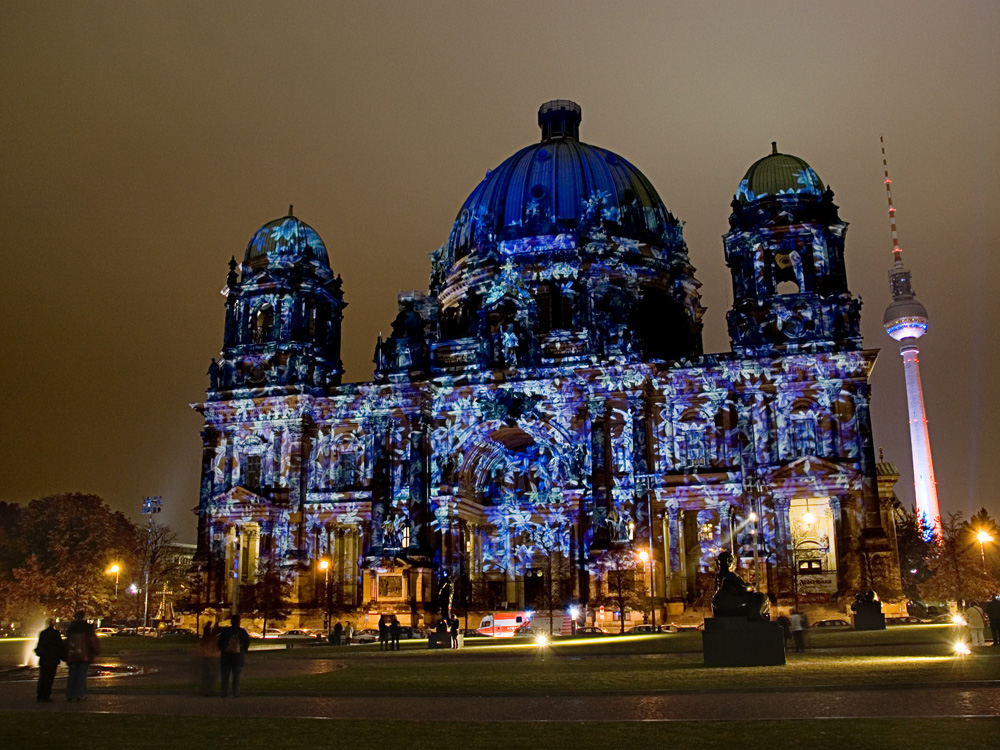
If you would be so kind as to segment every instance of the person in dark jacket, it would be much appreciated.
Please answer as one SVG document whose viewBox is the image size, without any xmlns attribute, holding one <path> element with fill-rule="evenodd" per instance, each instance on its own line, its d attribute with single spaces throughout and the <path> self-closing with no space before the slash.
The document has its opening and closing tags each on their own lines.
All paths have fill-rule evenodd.
<svg viewBox="0 0 1000 750">
<path fill-rule="evenodd" d="M 389 650 L 391 647 L 389 640 L 389 628 L 385 616 L 381 616 L 378 622 L 378 638 L 381 651 Z"/>
<path fill-rule="evenodd" d="M 342 641 L 343 633 L 343 625 L 338 621 L 329 635 L 329 641 L 334 646 L 340 646 Z"/>
<path fill-rule="evenodd" d="M 54 625 L 54 619 L 50 618 L 47 622 L 47 627 L 40 632 L 34 652 L 39 657 L 39 675 L 37 691 L 37 702 L 52 702 L 51 692 L 58 665 L 65 657 L 65 650 L 61 635 Z"/>
<path fill-rule="evenodd" d="M 985 609 L 986 614 L 989 619 L 989 625 L 992 636 L 992 647 L 1000 647 L 1000 595 L 994 594 L 989 602 L 986 604 Z"/>
<path fill-rule="evenodd" d="M 389 626 L 390 650 L 398 651 L 400 648 L 399 642 L 400 640 L 402 627 L 397 617 L 393 616 L 392 620 Z"/>
<path fill-rule="evenodd" d="M 459 649 L 459 618 L 456 617 L 451 620 L 449 631 L 451 640 L 451 649 Z"/>
<path fill-rule="evenodd" d="M 232 691 L 234 697 L 239 697 L 239 688 L 240 676 L 245 660 L 245 655 L 249 648 L 250 640 L 249 634 L 240 625 L 240 619 L 239 615 L 233 615 L 230 620 L 230 625 L 220 631 L 217 641 L 217 645 L 220 656 L 221 688 L 221 697 L 227 697 L 230 679 L 232 677 Z"/>
<path fill-rule="evenodd" d="M 67 629 L 65 646 L 66 650 L 66 660 L 69 672 L 66 688 L 67 701 L 83 701 L 86 696 L 86 688 L 87 674 L 89 666 L 100 653 L 99 645 L 94 626 L 85 620 L 85 612 L 81 610 L 75 613 L 74 620 Z"/>
</svg>

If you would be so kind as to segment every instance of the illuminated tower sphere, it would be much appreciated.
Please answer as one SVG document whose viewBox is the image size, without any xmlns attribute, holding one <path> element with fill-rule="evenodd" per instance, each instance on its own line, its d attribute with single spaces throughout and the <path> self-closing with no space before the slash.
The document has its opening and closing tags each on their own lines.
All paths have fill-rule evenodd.
<svg viewBox="0 0 1000 750">
<path fill-rule="evenodd" d="M 903 265 L 901 250 L 898 243 L 895 219 L 895 209 L 892 204 L 891 187 L 883 146 L 883 161 L 892 235 L 894 264 L 889 273 L 890 288 L 892 299 L 884 314 L 884 327 L 889 336 L 902 343 L 901 350 L 904 366 L 914 479 L 916 507 L 918 514 L 927 528 L 927 539 L 941 538 L 941 522 L 928 429 L 919 370 L 919 350 L 915 341 L 927 332 L 928 322 L 927 310 L 916 298 L 911 286 L 910 273 Z"/>
</svg>

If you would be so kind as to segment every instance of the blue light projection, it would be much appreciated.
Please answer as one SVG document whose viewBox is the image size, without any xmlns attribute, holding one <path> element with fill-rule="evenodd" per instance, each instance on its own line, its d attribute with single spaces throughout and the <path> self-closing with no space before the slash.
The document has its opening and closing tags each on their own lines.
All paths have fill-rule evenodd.
<svg viewBox="0 0 1000 750">
<path fill-rule="evenodd" d="M 790 187 L 760 195 L 741 185 L 724 244 L 737 299 L 729 316 L 732 353 L 702 354 L 699 286 L 677 221 L 642 174 L 622 158 L 577 140 L 578 106 L 562 101 L 539 116 L 546 138 L 492 169 L 461 208 L 447 243 L 432 254 L 430 292 L 403 294 L 390 337 L 377 343 L 373 382 L 342 385 L 339 352 L 343 296 L 317 235 L 292 216 L 264 226 L 251 242 L 238 279 L 233 262 L 228 282 L 224 355 L 213 367 L 207 401 L 194 407 L 205 416 L 198 558 L 206 568 L 249 549 L 289 568 L 302 612 L 316 607 L 317 562 L 327 558 L 340 607 L 397 612 L 414 621 L 432 616 L 433 578 L 446 571 L 456 584 L 456 605 L 473 609 L 538 606 L 544 597 L 534 582 L 555 574 L 562 602 L 592 602 L 604 589 L 603 557 L 610 549 L 646 550 L 652 559 L 652 589 L 662 601 L 695 602 L 720 550 L 731 549 L 745 566 L 760 557 L 759 586 L 780 602 L 793 595 L 798 559 L 788 507 L 795 497 L 829 497 L 841 541 L 882 534 L 866 383 L 876 354 L 861 347 L 858 303 L 847 289 L 841 223 L 831 196 L 808 165 L 792 173 Z M 859 575 L 851 544 L 836 549 L 832 585 L 815 596 L 853 594 Z M 399 586 L 379 583 L 400 575 Z"/>
</svg>

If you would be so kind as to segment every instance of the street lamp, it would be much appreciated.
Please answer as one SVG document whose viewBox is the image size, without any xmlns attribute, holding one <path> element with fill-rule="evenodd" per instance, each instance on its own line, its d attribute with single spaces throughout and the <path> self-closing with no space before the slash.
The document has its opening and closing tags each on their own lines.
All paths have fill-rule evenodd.
<svg viewBox="0 0 1000 750">
<path fill-rule="evenodd" d="M 655 612 L 656 608 L 654 599 L 655 595 L 654 587 L 655 585 L 655 581 L 652 574 L 652 570 L 650 567 L 650 579 L 651 619 L 651 623 L 654 633 L 656 630 L 656 625 Z M 650 553 L 644 549 L 638 553 L 638 555 L 643 564 L 644 572 L 646 572 L 646 566 L 651 558 Z"/>
<path fill-rule="evenodd" d="M 319 562 L 319 567 L 324 573 L 324 598 L 325 604 L 324 627 L 325 632 L 329 633 L 330 627 L 330 607 L 329 584 L 329 561 L 324 559 Z"/>
<path fill-rule="evenodd" d="M 989 533 L 984 530 L 981 530 L 975 535 L 980 544 L 983 570 L 985 575 L 987 572 L 984 548 L 984 543 L 994 541 L 993 537 Z"/>
<path fill-rule="evenodd" d="M 117 600 L 118 592 L 119 580 L 120 568 L 117 564 L 112 564 L 105 573 L 108 574 L 115 574 L 115 592 L 114 596 Z"/>
</svg>

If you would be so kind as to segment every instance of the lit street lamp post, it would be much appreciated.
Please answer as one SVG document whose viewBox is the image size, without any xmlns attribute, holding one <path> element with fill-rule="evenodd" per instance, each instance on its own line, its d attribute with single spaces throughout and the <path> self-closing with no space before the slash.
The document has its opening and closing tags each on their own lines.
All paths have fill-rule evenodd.
<svg viewBox="0 0 1000 750">
<path fill-rule="evenodd" d="M 328 634 L 330 630 L 330 607 L 329 584 L 329 561 L 325 560 L 321 560 L 319 564 L 320 569 L 324 572 L 324 631 Z"/>
<path fill-rule="evenodd" d="M 638 555 L 643 564 L 643 572 L 646 573 L 647 569 L 647 563 L 649 563 L 651 559 L 650 553 L 645 550 L 641 550 Z M 651 609 L 651 623 L 654 633 L 656 629 L 655 608 L 655 602 L 652 602 Z M 652 601 L 655 595 L 653 589 L 655 583 L 651 573 L 650 578 L 650 600 Z"/>
<path fill-rule="evenodd" d="M 115 590 L 114 597 L 117 601 L 118 593 L 119 581 L 120 569 L 117 564 L 112 564 L 106 572 L 108 574 L 115 574 Z"/>
<path fill-rule="evenodd" d="M 980 543 L 982 564 L 984 574 L 986 574 L 987 570 L 985 558 L 984 543 L 994 541 L 993 537 L 987 532 L 981 529 L 977 534 L 977 539 Z"/>
</svg>

